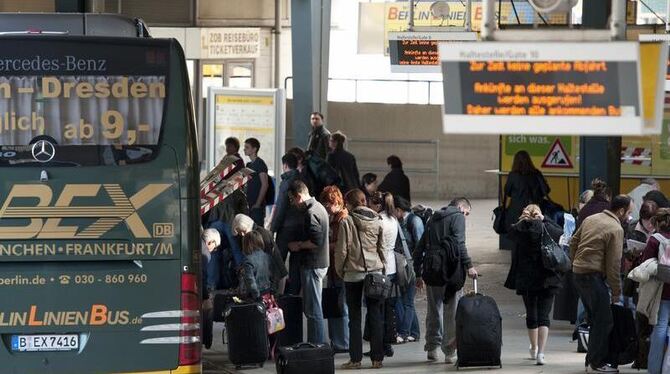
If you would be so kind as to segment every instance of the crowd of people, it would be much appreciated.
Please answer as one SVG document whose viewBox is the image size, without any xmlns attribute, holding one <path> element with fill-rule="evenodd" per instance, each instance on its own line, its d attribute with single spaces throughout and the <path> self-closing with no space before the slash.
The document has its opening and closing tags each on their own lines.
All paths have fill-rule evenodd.
<svg viewBox="0 0 670 374">
<path fill-rule="evenodd" d="M 373 368 L 381 368 L 384 358 L 393 356 L 393 345 L 421 341 L 421 325 L 414 305 L 416 290 L 425 288 L 429 298 L 425 348 L 428 360 L 438 360 L 437 349 L 443 350 L 447 362 L 455 363 L 455 309 L 462 290 L 446 290 L 445 286 L 426 285 L 421 279 L 423 250 L 448 235 L 457 238 L 464 275 L 477 276 L 465 246 L 465 219 L 472 207 L 466 198 L 455 199 L 428 223 L 423 215 L 414 214 L 410 201 L 410 181 L 403 171 L 401 159 L 394 155 L 388 157 L 389 172 L 379 184 L 377 175 L 370 173 L 360 176 L 355 156 L 346 150 L 346 136 L 339 132 L 331 133 L 325 128 L 322 115 L 316 112 L 311 115 L 312 128 L 307 149 L 292 148 L 281 158 L 282 170 L 271 216 L 265 219 L 266 204 L 271 201 L 266 195 L 274 189 L 266 163 L 257 155 L 261 145 L 254 137 L 244 141 L 244 153 L 251 160 L 246 166 L 255 172 L 245 191 L 236 191 L 203 218 L 203 281 L 208 291 L 233 290 L 236 296 L 246 300 L 261 300 L 264 294 L 301 295 L 307 326 L 306 340 L 312 343 L 330 343 L 335 353 L 348 353 L 351 359 L 341 367 L 345 369 L 361 368 L 364 355 L 370 357 Z M 392 286 L 385 298 L 371 297 L 366 290 L 366 276 L 382 273 Z M 323 319 L 323 288 L 334 289 L 343 309 L 340 316 Z M 239 156 L 240 141 L 233 137 L 225 140 L 227 155 Z M 429 238 L 424 235 L 426 222 L 434 227 Z M 363 337 L 370 342 L 370 352 L 363 353 Z M 211 308 L 211 300 L 204 303 Z"/>
<path fill-rule="evenodd" d="M 472 205 L 465 196 L 452 200 L 448 206 L 428 214 L 411 204 L 409 179 L 403 172 L 401 160 L 393 154 L 386 160 L 391 169 L 380 184 L 375 173 L 359 175 L 356 157 L 346 149 L 347 138 L 341 132 L 330 133 L 325 127 L 321 113 L 311 114 L 312 129 L 307 149 L 291 148 L 281 159 L 283 170 L 275 196 L 268 197 L 275 189 L 264 161 L 258 157 L 259 141 L 253 138 L 244 141 L 244 154 L 251 160 L 246 166 L 256 171 L 244 191 L 237 191 L 203 218 L 203 281 L 209 291 L 231 289 L 242 299 L 259 300 L 265 295 L 301 295 L 307 326 L 306 341 L 330 344 L 335 353 L 348 353 L 350 358 L 342 369 L 361 369 L 363 357 L 369 355 L 373 368 L 381 368 L 384 358 L 393 356 L 393 344 L 420 342 L 422 325 L 427 360 L 436 361 L 440 349 L 446 363 L 457 363 L 456 312 L 466 275 L 475 279 L 478 275 L 465 245 L 465 222 Z M 551 200 L 549 184 L 535 166 L 526 151 L 517 152 L 503 191 L 502 248 L 511 250 L 512 261 L 505 286 L 516 291 L 525 304 L 530 356 L 539 365 L 545 365 L 552 307 L 555 319 L 565 319 L 588 331 L 587 372 L 617 373 L 621 353 L 612 347 L 611 332 L 617 329 L 613 304 L 635 313 L 637 339 L 651 344 L 636 344 L 636 367 L 660 374 L 665 351 L 670 313 L 670 284 L 670 246 L 670 204 L 654 179 L 646 179 L 627 195 L 613 196 L 607 184 L 598 178 L 592 182 L 592 189 L 583 192 L 576 210 L 568 212 Z M 434 282 L 425 263 L 433 250 L 447 241 L 457 250 L 457 267 L 444 283 Z M 560 243 L 569 259 L 570 272 L 546 265 L 546 248 L 549 243 Z M 368 290 L 368 280 L 382 274 L 391 286 L 382 298 Z M 427 314 L 425 322 L 419 321 L 414 303 L 417 290 L 426 290 Z M 324 319 L 324 289 L 329 289 L 339 307 L 337 314 Z M 232 137 L 226 140 L 226 154 L 239 156 L 240 141 Z M 274 203 L 271 215 L 265 219 L 266 205 Z M 370 341 L 370 351 L 364 354 L 363 339 Z"/>
<path fill-rule="evenodd" d="M 521 151 L 515 155 L 512 170 L 503 191 L 504 229 L 503 248 L 512 250 L 512 264 L 505 286 L 512 289 L 522 296 L 526 311 L 526 321 L 530 343 L 530 356 L 542 365 L 550 324 L 550 313 L 554 305 L 554 319 L 562 319 L 576 323 L 575 337 L 587 335 L 587 341 L 580 341 L 580 349 L 587 352 L 585 363 L 587 372 L 616 373 L 619 365 L 633 363 L 634 368 L 647 369 L 649 373 L 660 374 L 669 368 L 663 369 L 670 312 L 670 277 L 664 272 L 666 261 L 670 259 L 670 206 L 657 181 L 651 178 L 643 179 L 640 184 L 627 194 L 614 196 L 606 182 L 598 178 L 592 181 L 591 189 L 582 192 L 576 209 L 569 214 L 549 199 L 549 187 L 541 172 L 535 168 L 527 152 Z M 571 271 L 562 273 L 547 267 L 543 260 L 547 237 L 557 243 L 562 243 L 569 252 Z M 631 345 L 618 344 L 626 321 L 635 319 L 635 326 L 628 336 Z"/>
</svg>

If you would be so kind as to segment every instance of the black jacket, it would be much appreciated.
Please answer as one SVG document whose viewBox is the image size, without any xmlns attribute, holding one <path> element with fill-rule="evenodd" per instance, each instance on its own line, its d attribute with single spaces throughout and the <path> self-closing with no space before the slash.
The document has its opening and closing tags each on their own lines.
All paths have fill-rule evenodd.
<svg viewBox="0 0 670 374">
<path fill-rule="evenodd" d="M 329 149 L 329 145 L 330 133 L 323 125 L 316 128 L 312 128 L 309 138 L 308 143 L 308 150 L 314 153 L 320 157 L 325 160 L 327 156 Z"/>
<path fill-rule="evenodd" d="M 601 196 L 593 196 L 582 208 L 579 212 L 578 218 L 576 224 L 577 229 L 585 219 L 592 215 L 594 215 L 602 212 L 610 207 L 610 202 L 605 198 Z"/>
<path fill-rule="evenodd" d="M 425 251 L 427 245 L 426 241 L 429 240 L 434 243 L 438 243 L 443 238 L 447 236 L 453 236 L 459 244 L 460 255 L 462 265 L 467 269 L 472 268 L 472 261 L 468 254 L 465 242 L 465 215 L 456 207 L 450 206 L 445 209 L 435 212 L 431 220 L 418 243 L 413 253 L 413 259 L 416 276 L 418 278 L 422 276 L 422 268 Z M 430 234 L 430 239 L 426 238 Z"/>
<path fill-rule="evenodd" d="M 349 152 L 343 149 L 336 150 L 328 154 L 327 161 L 337 172 L 341 180 L 340 185 L 343 194 L 345 194 L 351 190 L 359 187 L 360 179 L 359 172 L 356 161 L 355 156 Z"/>
<path fill-rule="evenodd" d="M 379 185 L 378 190 L 385 192 L 389 192 L 395 196 L 399 196 L 405 198 L 409 202 L 411 202 L 410 193 L 410 183 L 409 179 L 405 174 L 402 168 L 393 168 L 385 177 L 381 184 Z"/>
<path fill-rule="evenodd" d="M 556 291 L 560 286 L 562 279 L 558 274 L 553 271 L 545 269 L 542 262 L 541 245 L 541 240 L 544 226 L 551 237 L 558 243 L 560 237 L 563 233 L 562 228 L 553 222 L 545 219 L 545 221 L 535 220 L 522 220 L 512 226 L 509 233 L 510 237 L 516 244 L 512 252 L 512 263 L 505 287 L 516 290 L 518 294 L 522 295 L 528 292 L 534 292 L 546 290 Z"/>
</svg>

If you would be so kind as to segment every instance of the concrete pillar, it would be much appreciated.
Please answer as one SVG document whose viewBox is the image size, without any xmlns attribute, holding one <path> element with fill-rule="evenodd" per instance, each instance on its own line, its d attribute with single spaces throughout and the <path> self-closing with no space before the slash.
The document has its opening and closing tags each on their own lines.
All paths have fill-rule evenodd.
<svg viewBox="0 0 670 374">
<path fill-rule="evenodd" d="M 291 0 L 292 48 L 293 104 L 293 137 L 295 146 L 306 147 L 310 129 L 309 112 L 318 111 L 324 114 L 327 124 L 327 98 L 331 0 Z"/>
</svg>

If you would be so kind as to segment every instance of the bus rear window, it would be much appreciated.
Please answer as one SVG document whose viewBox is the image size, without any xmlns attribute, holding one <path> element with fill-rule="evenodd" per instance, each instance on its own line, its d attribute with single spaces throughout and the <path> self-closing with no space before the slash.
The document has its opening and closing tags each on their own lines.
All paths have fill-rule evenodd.
<svg viewBox="0 0 670 374">
<path fill-rule="evenodd" d="M 135 42 L 101 39 L 97 42 L 89 39 L 53 39 L 4 40 L 0 38 L 0 48 L 17 52 L 9 58 L 0 58 L 0 166 L 29 166 L 49 164 L 54 166 L 117 165 L 147 161 L 154 158 L 158 152 L 167 92 L 169 49 L 164 41 Z M 35 144 L 43 140 L 53 144 L 55 150 L 53 159 L 39 160 L 35 155 Z"/>
</svg>

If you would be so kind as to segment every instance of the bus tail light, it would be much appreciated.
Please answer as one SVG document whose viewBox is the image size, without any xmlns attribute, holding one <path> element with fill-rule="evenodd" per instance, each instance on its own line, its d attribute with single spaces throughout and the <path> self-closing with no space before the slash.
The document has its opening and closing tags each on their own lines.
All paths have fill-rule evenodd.
<svg viewBox="0 0 670 374">
<path fill-rule="evenodd" d="M 181 341 L 179 347 L 179 366 L 198 364 L 201 360 L 201 348 L 200 307 L 200 299 L 197 290 L 197 279 L 195 274 L 183 273 L 181 276 L 181 307 L 182 311 L 181 322 L 181 326 L 197 326 L 197 328 L 191 329 L 182 329 L 180 333 Z"/>
</svg>

